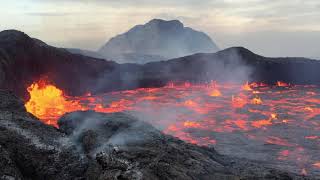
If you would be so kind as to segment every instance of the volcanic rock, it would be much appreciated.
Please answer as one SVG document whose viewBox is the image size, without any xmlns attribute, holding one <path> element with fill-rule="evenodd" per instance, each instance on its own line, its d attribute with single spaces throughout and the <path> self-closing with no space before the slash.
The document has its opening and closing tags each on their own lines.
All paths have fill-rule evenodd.
<svg viewBox="0 0 320 180">
<path fill-rule="evenodd" d="M 159 19 L 154 19 L 143 25 L 138 25 L 134 27 L 127 32 L 110 39 L 98 52 L 108 58 L 121 63 L 127 62 L 134 63 L 144 63 L 152 61 L 156 61 L 180 57 L 197 53 L 212 53 L 218 51 L 217 45 L 213 42 L 209 36 L 202 32 L 196 31 L 183 25 L 180 21 L 176 20 L 167 21 Z"/>
<path fill-rule="evenodd" d="M 1 169 L 0 174 L 0 179 L 6 180 L 15 179 L 21 179 L 22 177 L 21 173 L 15 163 L 11 159 L 9 154 L 1 145 L 0 147 L 0 165 Z"/>
</svg>

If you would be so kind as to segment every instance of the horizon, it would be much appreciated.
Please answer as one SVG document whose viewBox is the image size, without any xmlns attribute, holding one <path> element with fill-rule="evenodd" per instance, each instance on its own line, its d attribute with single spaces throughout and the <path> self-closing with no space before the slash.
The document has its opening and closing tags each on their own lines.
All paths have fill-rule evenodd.
<svg viewBox="0 0 320 180">
<path fill-rule="evenodd" d="M 319 58 L 320 54 L 318 50 L 320 35 L 320 3 L 314 0 L 304 1 L 299 0 L 291 1 L 277 1 L 255 0 L 195 1 L 191 0 L 171 1 L 166 0 L 161 2 L 140 0 L 136 2 L 122 0 L 117 2 L 96 0 L 92 1 L 82 0 L 74 1 L 68 0 L 48 1 L 32 0 L 22 0 L 18 2 L 5 2 L 1 10 L 1 21 L 0 30 L 15 29 L 24 32 L 30 36 L 41 40 L 53 46 L 68 48 L 76 48 L 88 50 L 97 50 L 111 38 L 127 31 L 136 25 L 144 24 L 152 19 L 179 20 L 187 27 L 207 33 L 220 49 L 239 46 L 245 47 L 257 54 L 270 57 L 298 57 Z M 194 13 L 200 9 L 202 13 Z"/>
</svg>

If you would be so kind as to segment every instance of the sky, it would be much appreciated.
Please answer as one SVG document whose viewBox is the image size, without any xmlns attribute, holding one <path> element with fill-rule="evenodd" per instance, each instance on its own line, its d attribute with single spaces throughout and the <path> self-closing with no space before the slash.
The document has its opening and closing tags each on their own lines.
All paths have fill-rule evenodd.
<svg viewBox="0 0 320 180">
<path fill-rule="evenodd" d="M 320 59 L 320 0 L 314 0 L 15 0 L 0 0 L 0 31 L 8 29 L 16 29 L 22 31 L 35 38 L 40 39 L 49 44 L 57 47 L 78 48 L 92 50 L 97 50 L 112 37 L 125 32 L 137 24 L 144 24 L 150 20 L 156 18 L 168 20 L 177 19 L 183 22 L 185 26 L 207 33 L 221 49 L 236 46 L 243 46 L 256 53 L 261 55 L 274 57 L 281 56 L 293 56 L 314 57 Z"/>
</svg>

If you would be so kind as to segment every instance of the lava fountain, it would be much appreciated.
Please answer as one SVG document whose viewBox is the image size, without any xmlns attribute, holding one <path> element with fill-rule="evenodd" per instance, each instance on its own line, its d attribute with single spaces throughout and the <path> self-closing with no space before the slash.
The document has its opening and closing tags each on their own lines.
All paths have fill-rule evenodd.
<svg viewBox="0 0 320 180">
<path fill-rule="evenodd" d="M 243 85 L 210 83 L 206 84 L 196 84 L 186 83 L 179 85 L 172 83 L 160 88 L 145 88 L 94 95 L 89 94 L 79 97 L 69 97 L 59 89 L 47 82 L 34 82 L 28 89 L 31 98 L 25 105 L 26 109 L 47 124 L 56 126 L 59 118 L 65 113 L 80 110 L 91 110 L 108 113 L 113 112 L 126 112 L 136 116 L 140 119 L 147 121 L 160 129 L 165 133 L 170 134 L 190 143 L 207 146 L 213 145 L 217 151 L 223 154 L 264 162 L 278 168 L 302 174 L 311 174 L 320 177 L 320 157 L 319 153 L 320 145 L 320 89 L 316 86 L 304 86 L 292 85 L 279 81 L 274 86 L 269 86 L 263 83 L 247 83 Z"/>
<path fill-rule="evenodd" d="M 40 82 L 34 83 L 28 87 L 27 91 L 28 91 L 30 95 L 30 99 L 25 105 L 27 111 L 31 113 L 37 117 L 42 120 L 47 124 L 56 125 L 56 120 L 58 116 L 61 116 L 66 113 L 78 110 L 87 110 L 83 107 L 76 101 L 72 101 L 68 100 L 67 101 L 68 97 L 64 95 L 63 91 L 52 85 L 47 83 L 45 80 L 41 80 Z"/>
</svg>

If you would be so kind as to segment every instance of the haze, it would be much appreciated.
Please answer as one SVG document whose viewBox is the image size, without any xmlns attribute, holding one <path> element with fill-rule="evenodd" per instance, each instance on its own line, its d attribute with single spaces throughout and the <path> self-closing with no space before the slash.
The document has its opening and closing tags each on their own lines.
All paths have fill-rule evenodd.
<svg viewBox="0 0 320 180">
<path fill-rule="evenodd" d="M 1 0 L 0 13 L 0 30 L 11 29 L 20 30 L 51 45 L 60 47 L 77 48 L 95 50 L 102 46 L 109 38 L 126 31 L 135 25 L 144 23 L 154 18 L 169 19 L 178 19 L 188 26 L 206 33 L 216 42 L 221 49 L 233 46 L 243 46 L 259 54 L 266 56 L 299 56 L 320 58 L 320 1 L 316 0 L 207 0 L 201 0 L 148 0 L 119 0 L 115 1 L 109 0 L 28 0 L 11 1 Z"/>
</svg>

